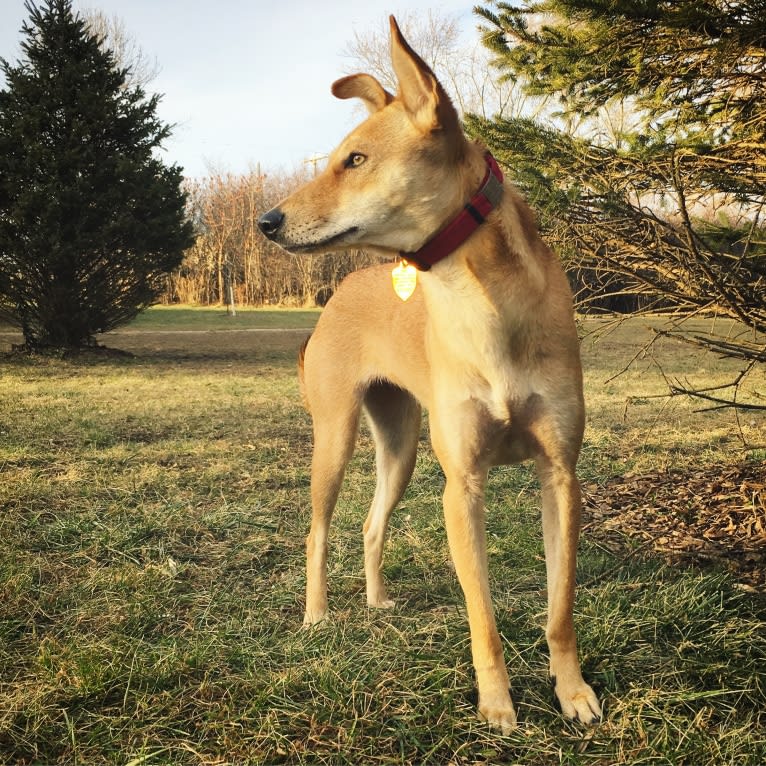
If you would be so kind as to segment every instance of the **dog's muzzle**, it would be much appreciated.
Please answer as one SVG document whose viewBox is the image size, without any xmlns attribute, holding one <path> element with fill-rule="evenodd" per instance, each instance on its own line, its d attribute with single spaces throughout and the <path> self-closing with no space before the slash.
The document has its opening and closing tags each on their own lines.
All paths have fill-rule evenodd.
<svg viewBox="0 0 766 766">
<path fill-rule="evenodd" d="M 273 209 L 261 215 L 258 221 L 259 228 L 264 235 L 271 239 L 275 237 L 282 225 L 285 217 L 284 213 L 278 208 Z"/>
</svg>

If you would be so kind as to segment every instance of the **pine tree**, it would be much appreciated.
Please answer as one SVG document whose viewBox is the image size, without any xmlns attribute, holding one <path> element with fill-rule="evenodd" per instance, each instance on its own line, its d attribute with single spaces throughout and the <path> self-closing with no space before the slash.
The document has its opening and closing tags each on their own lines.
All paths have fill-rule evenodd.
<svg viewBox="0 0 766 766">
<path fill-rule="evenodd" d="M 757 334 L 766 331 L 766 230 L 763 219 L 766 196 L 766 1 L 755 0 L 538 0 L 516 7 L 504 2 L 476 10 L 485 22 L 484 42 L 496 54 L 503 76 L 522 82 L 529 93 L 551 98 L 560 110 L 545 123 L 528 120 L 468 120 L 468 130 L 482 137 L 516 175 L 516 180 L 539 210 L 548 235 L 587 287 L 633 295 L 632 307 L 674 309 L 679 318 L 701 310 L 737 319 L 756 332 L 736 339 L 693 333 L 693 339 L 725 354 L 746 360 L 749 368 L 766 360 L 766 348 Z M 606 118 L 619 112 L 624 119 L 607 127 Z M 692 340 L 679 321 L 678 335 Z"/>
<path fill-rule="evenodd" d="M 126 73 L 72 10 L 71 0 L 48 0 L 42 7 L 28 1 L 29 21 L 23 25 L 22 60 L 14 66 L 0 58 L 7 88 L 0 91 L 0 316 L 22 329 L 27 349 L 76 348 L 95 344 L 95 335 L 123 324 L 156 300 L 165 285 L 165 275 L 179 264 L 184 250 L 192 244 L 192 225 L 185 220 L 181 167 L 164 165 L 156 154 L 171 130 L 156 117 L 159 96 L 148 98 L 140 87 L 127 87 Z"/>
</svg>

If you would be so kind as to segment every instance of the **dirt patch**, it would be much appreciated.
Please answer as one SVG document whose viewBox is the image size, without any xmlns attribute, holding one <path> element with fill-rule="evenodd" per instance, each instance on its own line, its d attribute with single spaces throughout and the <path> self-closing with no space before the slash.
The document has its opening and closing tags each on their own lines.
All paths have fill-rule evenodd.
<svg viewBox="0 0 766 766">
<path fill-rule="evenodd" d="M 766 461 L 732 466 L 708 466 L 691 472 L 667 471 L 625 476 L 602 485 L 591 484 L 584 487 L 585 502 L 583 534 L 615 553 L 635 555 L 649 551 L 659 555 L 670 563 L 725 566 L 745 589 L 766 593 Z"/>
</svg>

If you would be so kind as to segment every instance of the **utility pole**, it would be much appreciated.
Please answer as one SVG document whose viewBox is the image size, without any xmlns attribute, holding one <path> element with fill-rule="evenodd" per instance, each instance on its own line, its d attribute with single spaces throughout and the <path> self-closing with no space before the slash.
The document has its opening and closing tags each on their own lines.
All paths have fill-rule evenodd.
<svg viewBox="0 0 766 766">
<path fill-rule="evenodd" d="M 317 167 L 318 163 L 326 159 L 327 159 L 328 155 L 324 154 L 315 154 L 310 157 L 304 160 L 304 164 L 311 164 L 313 171 L 313 176 L 316 177 L 317 173 Z"/>
<path fill-rule="evenodd" d="M 234 296 L 233 279 L 233 267 L 230 261 L 227 259 L 224 264 L 224 278 L 225 300 L 227 308 L 227 316 L 236 317 L 236 309 Z"/>
</svg>

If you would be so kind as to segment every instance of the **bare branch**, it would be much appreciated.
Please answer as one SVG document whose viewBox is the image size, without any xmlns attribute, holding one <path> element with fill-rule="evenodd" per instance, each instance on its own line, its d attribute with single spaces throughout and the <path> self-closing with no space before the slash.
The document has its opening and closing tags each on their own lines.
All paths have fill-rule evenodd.
<svg viewBox="0 0 766 766">
<path fill-rule="evenodd" d="M 139 87 L 144 88 L 158 76 L 160 69 L 157 59 L 151 59 L 147 56 L 127 29 L 123 20 L 117 15 L 108 16 L 105 12 L 99 9 L 94 8 L 83 11 L 83 16 L 90 32 L 101 40 L 102 47 L 108 49 L 114 55 L 117 66 L 128 70 L 126 81 L 126 87 L 130 88 Z"/>
</svg>

